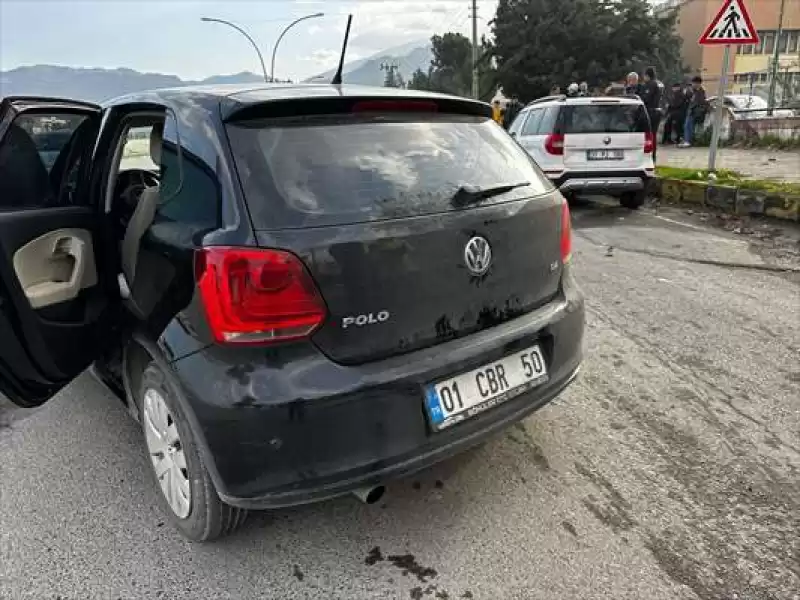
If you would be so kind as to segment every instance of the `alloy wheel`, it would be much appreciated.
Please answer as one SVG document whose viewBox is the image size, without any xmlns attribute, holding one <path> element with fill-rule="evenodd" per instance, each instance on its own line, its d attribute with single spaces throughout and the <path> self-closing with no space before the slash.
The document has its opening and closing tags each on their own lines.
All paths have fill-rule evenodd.
<svg viewBox="0 0 800 600">
<path fill-rule="evenodd" d="M 146 441 L 149 455 L 162 492 L 174 514 L 181 519 L 188 517 L 191 509 L 191 490 L 185 454 L 174 419 L 161 393 L 153 388 L 145 390 L 143 416 Z"/>
</svg>

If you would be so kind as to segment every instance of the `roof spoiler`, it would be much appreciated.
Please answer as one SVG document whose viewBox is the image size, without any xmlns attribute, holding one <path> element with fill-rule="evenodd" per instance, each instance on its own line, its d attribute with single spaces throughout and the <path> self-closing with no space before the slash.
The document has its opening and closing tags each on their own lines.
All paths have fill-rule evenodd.
<svg viewBox="0 0 800 600">
<path fill-rule="evenodd" d="M 275 119 L 338 114 L 348 114 L 374 112 L 435 112 L 441 114 L 473 116 L 492 118 L 491 105 L 471 99 L 431 94 L 374 94 L 367 89 L 364 94 L 341 95 L 332 91 L 330 96 L 290 97 L 270 99 L 255 103 L 242 105 L 234 101 L 221 105 L 222 120 L 227 123 L 264 119 Z M 436 104 L 426 111 L 426 105 Z"/>
</svg>

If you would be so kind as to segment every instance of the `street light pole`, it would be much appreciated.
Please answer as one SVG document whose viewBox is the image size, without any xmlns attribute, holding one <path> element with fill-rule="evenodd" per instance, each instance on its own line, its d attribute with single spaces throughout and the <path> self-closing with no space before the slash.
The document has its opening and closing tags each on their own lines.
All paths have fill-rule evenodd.
<svg viewBox="0 0 800 600">
<path fill-rule="evenodd" d="M 265 82 L 269 81 L 262 53 L 253 39 L 246 31 L 234 23 L 221 19 L 202 17 L 200 21 L 207 22 L 211 22 L 223 24 L 233 28 L 243 35 L 251 44 L 257 53 L 260 63 Z"/>
<path fill-rule="evenodd" d="M 277 49 L 281 41 L 287 32 L 294 26 L 303 21 L 324 16 L 322 12 L 309 15 L 307 15 L 297 19 L 284 28 L 277 40 L 274 46 L 272 54 L 271 63 L 270 75 L 273 82 L 275 81 L 275 62 Z"/>
</svg>

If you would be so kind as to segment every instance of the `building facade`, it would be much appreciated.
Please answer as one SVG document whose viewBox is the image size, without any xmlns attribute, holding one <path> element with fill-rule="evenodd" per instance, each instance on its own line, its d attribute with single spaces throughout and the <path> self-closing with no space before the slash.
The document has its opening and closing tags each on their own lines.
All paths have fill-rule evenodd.
<svg viewBox="0 0 800 600">
<path fill-rule="evenodd" d="M 728 93 L 749 93 L 765 96 L 769 87 L 776 44 L 779 52 L 776 82 L 776 96 L 781 100 L 788 100 L 797 96 L 800 89 L 800 0 L 743 0 L 761 40 L 758 45 L 738 46 L 733 54 L 729 70 Z M 725 0 L 669 0 L 656 7 L 657 11 L 675 10 L 678 14 L 676 29 L 683 41 L 682 54 L 684 63 L 690 70 L 690 75 L 701 75 L 709 86 L 719 81 L 724 51 L 722 46 L 699 46 L 698 41 L 705 28 L 709 24 L 723 4 Z M 778 36 L 781 2 L 783 2 L 783 17 L 780 37 Z M 716 94 L 713 85 L 708 91 Z"/>
</svg>

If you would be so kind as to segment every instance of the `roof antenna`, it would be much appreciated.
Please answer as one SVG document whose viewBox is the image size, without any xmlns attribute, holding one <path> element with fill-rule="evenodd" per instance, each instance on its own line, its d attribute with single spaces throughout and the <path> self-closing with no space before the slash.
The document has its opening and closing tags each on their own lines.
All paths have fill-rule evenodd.
<svg viewBox="0 0 800 600">
<path fill-rule="evenodd" d="M 344 65 L 346 52 L 352 20 L 352 14 L 349 14 L 341 53 L 339 65 L 331 83 L 334 85 L 342 85 L 342 73 Z"/>
</svg>

